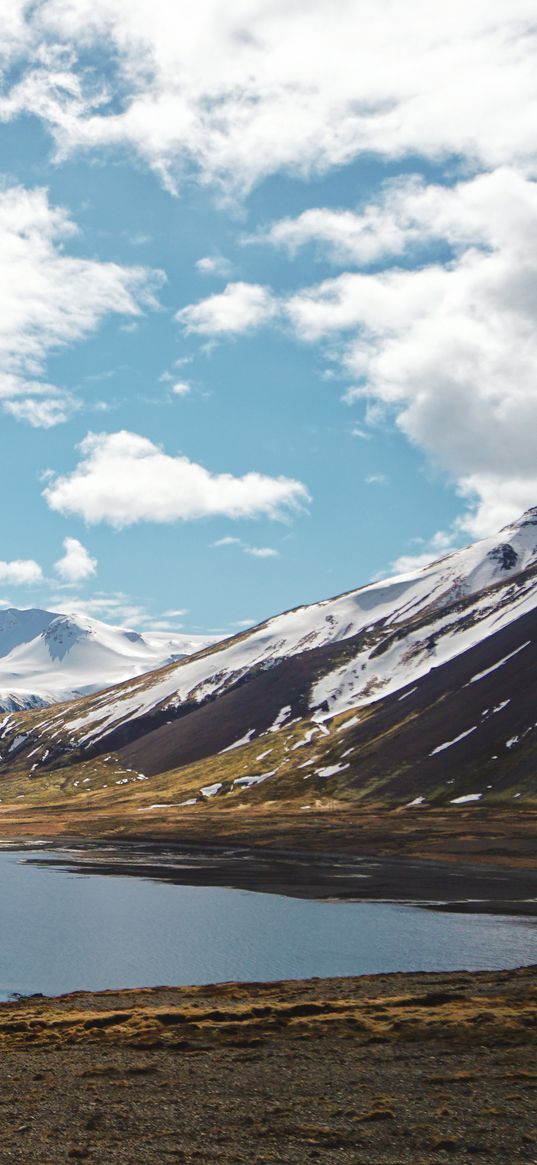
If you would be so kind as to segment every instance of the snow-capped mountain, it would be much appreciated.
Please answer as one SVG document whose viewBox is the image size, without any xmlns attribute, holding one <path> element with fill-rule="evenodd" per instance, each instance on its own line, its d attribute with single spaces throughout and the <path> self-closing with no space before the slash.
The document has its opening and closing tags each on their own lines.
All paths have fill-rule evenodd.
<svg viewBox="0 0 537 1165">
<path fill-rule="evenodd" d="M 10 608 L 0 611 L 0 709 L 10 711 L 46 705 L 96 691 L 198 650 L 208 641 L 202 637 L 192 638 L 178 633 L 152 632 L 143 634 L 123 628 L 111 626 L 94 619 L 77 615 L 65 615 L 37 609 L 21 610 Z"/>
<path fill-rule="evenodd" d="M 229 756 L 246 758 L 246 776 L 235 776 L 228 789 L 224 780 L 210 786 L 218 800 L 231 791 L 261 797 L 262 782 L 271 777 L 270 796 L 277 796 L 275 772 L 289 796 L 288 775 L 293 771 L 302 791 L 307 779 L 332 795 L 367 795 L 381 786 L 397 798 L 429 796 L 431 786 L 449 789 L 463 770 L 472 781 L 476 765 L 505 777 L 520 756 L 519 747 L 533 757 L 533 733 L 537 720 L 533 704 L 537 667 L 533 641 L 537 633 L 537 507 L 494 537 L 455 552 L 421 569 L 285 613 L 195 655 L 53 711 L 6 718 L 0 728 L 4 770 L 30 764 L 33 773 L 108 753 L 145 776 L 180 769 L 211 756 L 225 771 Z M 192 806 L 210 796 L 200 787 L 200 795 L 180 803 Z"/>
</svg>

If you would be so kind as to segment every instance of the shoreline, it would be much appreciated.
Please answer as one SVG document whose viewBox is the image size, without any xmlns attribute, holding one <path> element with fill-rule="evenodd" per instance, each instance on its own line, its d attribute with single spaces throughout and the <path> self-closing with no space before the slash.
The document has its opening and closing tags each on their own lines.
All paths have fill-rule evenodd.
<svg viewBox="0 0 537 1165">
<path fill-rule="evenodd" d="M 391 903 L 448 912 L 498 914 L 537 918 L 537 870 L 532 867 L 509 869 L 505 866 L 385 857 L 355 857 L 342 853 L 324 854 L 250 846 L 180 844 L 162 840 L 157 843 L 147 841 L 64 839 L 26 839 L 2 844 L 2 849 L 31 854 L 30 864 L 63 866 L 78 874 L 136 877 L 182 885 L 223 887 L 321 900 Z"/>
</svg>

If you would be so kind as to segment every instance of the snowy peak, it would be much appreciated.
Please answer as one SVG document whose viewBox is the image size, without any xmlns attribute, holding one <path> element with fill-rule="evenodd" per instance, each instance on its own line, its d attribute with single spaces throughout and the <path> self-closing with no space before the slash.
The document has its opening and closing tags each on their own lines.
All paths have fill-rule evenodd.
<svg viewBox="0 0 537 1165">
<path fill-rule="evenodd" d="M 74 698 L 84 693 L 94 692 L 151 670 L 206 646 L 208 641 L 205 637 L 190 638 L 180 633 L 151 632 L 145 635 L 127 628 L 115 627 L 79 614 L 61 614 L 39 610 L 8 610 L 0 611 L 0 708 L 9 711 L 45 705 Z"/>
<path fill-rule="evenodd" d="M 15 647 L 28 643 L 47 630 L 51 623 L 59 617 L 57 613 L 38 609 L 31 609 L 21 610 L 14 608 L 0 609 L 0 658 L 6 655 Z"/>
<path fill-rule="evenodd" d="M 48 649 L 51 659 L 56 660 L 62 660 L 65 656 L 74 646 L 94 634 L 89 620 L 85 622 L 72 616 L 59 616 L 52 620 L 42 634 L 42 638 Z"/>
</svg>

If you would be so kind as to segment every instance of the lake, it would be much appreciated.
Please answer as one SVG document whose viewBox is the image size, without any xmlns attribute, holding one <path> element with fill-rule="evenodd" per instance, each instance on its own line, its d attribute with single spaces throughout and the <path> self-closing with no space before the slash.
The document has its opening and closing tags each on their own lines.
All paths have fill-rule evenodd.
<svg viewBox="0 0 537 1165">
<path fill-rule="evenodd" d="M 215 887 L 174 885 L 127 876 L 80 875 L 58 865 L 47 868 L 43 852 L 0 852 L 0 1000 L 16 992 L 55 994 L 81 989 L 197 984 L 231 980 L 268 980 L 400 971 L 474 970 L 507 968 L 537 962 L 537 925 L 535 920 L 470 914 L 458 915 L 382 903 L 327 902 Z M 29 858 L 39 858 L 43 865 L 27 864 Z"/>
</svg>

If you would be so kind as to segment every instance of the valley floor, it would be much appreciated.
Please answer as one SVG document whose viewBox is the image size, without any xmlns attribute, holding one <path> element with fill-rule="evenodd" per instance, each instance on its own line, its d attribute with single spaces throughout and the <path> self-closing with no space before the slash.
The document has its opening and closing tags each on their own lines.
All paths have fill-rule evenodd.
<svg viewBox="0 0 537 1165">
<path fill-rule="evenodd" d="M 503 805 L 489 809 L 482 806 L 416 809 L 374 807 L 326 798 L 309 807 L 307 812 L 289 802 L 268 802 L 231 809 L 205 807 L 191 810 L 169 805 L 150 822 L 141 822 L 136 802 L 104 806 L 63 798 L 45 803 L 0 802 L 0 838 L 7 840 L 83 838 L 189 844 L 232 844 L 315 853 L 331 853 L 504 864 L 509 867 L 537 867 L 537 809 L 530 805 L 514 812 Z"/>
<path fill-rule="evenodd" d="M 192 988 L 76 994 L 57 999 L 30 998 L 0 1005 L 0 1162 L 4 1165 L 62 1165 L 77 1160 L 109 1165 L 161 1165 L 166 1161 L 205 1165 L 333 1165 L 436 1165 L 447 1161 L 483 1165 L 516 1165 L 537 1160 L 536 1096 L 537 968 L 506 972 L 400 975 Z"/>
</svg>

